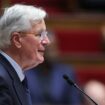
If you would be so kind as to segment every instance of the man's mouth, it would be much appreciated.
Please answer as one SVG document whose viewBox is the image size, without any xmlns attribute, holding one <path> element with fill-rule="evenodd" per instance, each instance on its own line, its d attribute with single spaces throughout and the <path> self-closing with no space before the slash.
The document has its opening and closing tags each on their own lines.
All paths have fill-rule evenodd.
<svg viewBox="0 0 105 105">
<path fill-rule="evenodd" d="M 43 50 L 38 50 L 38 52 L 43 54 L 45 51 Z"/>
</svg>

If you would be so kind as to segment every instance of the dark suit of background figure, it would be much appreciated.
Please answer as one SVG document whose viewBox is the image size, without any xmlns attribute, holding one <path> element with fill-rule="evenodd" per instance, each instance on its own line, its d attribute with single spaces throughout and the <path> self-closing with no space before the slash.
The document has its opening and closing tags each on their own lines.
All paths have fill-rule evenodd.
<svg viewBox="0 0 105 105">
<path fill-rule="evenodd" d="M 63 78 L 63 74 L 67 74 L 68 75 L 74 80 L 75 80 L 75 74 L 72 67 L 70 67 L 64 64 L 61 64 L 57 62 L 52 63 L 45 60 L 45 62 L 37 67 L 31 70 L 27 71 L 26 70 L 26 75 L 28 79 L 28 82 L 32 98 L 33 104 L 33 105 L 42 104 L 52 104 L 57 105 L 55 104 L 62 105 L 68 105 L 66 104 L 73 105 L 79 105 L 80 101 L 80 97 L 77 91 L 74 87 L 70 87 Z"/>
<path fill-rule="evenodd" d="M 29 101 L 28 103 L 27 99 L 28 101 L 27 97 L 26 92 L 17 74 L 12 66 L 3 55 L 0 54 L 0 105 L 29 105 Z"/>
</svg>

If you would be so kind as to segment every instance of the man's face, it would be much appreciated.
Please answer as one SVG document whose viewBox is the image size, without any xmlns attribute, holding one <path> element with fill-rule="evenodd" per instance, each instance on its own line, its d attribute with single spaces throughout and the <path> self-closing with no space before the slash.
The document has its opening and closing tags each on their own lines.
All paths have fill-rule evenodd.
<svg viewBox="0 0 105 105">
<path fill-rule="evenodd" d="M 22 55 L 22 59 L 21 57 L 22 64 L 24 64 L 23 70 L 24 69 L 30 68 L 34 67 L 39 64 L 43 62 L 44 60 L 44 58 L 45 46 L 49 44 L 50 42 L 47 36 L 45 35 L 41 36 L 42 32 L 44 34 L 46 34 L 46 28 L 44 20 L 41 21 L 41 22 L 35 25 L 34 24 L 32 30 L 29 30 L 31 31 L 24 34 L 27 34 L 23 37 L 21 37 L 21 47 L 22 51 L 21 49 Z"/>
</svg>

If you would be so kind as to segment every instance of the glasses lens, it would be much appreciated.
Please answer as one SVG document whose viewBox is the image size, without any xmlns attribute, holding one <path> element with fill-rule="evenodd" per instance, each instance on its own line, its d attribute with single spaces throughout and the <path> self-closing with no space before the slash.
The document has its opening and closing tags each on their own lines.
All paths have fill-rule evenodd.
<svg viewBox="0 0 105 105">
<path fill-rule="evenodd" d="M 41 34 L 40 40 L 42 40 L 47 36 L 48 32 L 47 31 L 43 31 Z"/>
</svg>

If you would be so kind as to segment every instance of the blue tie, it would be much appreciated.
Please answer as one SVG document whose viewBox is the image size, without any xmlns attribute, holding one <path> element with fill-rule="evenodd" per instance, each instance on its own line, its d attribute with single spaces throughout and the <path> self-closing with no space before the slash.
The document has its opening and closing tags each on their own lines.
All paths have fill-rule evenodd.
<svg viewBox="0 0 105 105">
<path fill-rule="evenodd" d="M 25 77 L 23 81 L 22 82 L 23 85 L 26 91 L 26 95 L 29 103 L 29 105 L 32 105 L 31 96 L 30 97 L 30 92 L 28 88 L 27 78 Z"/>
</svg>

